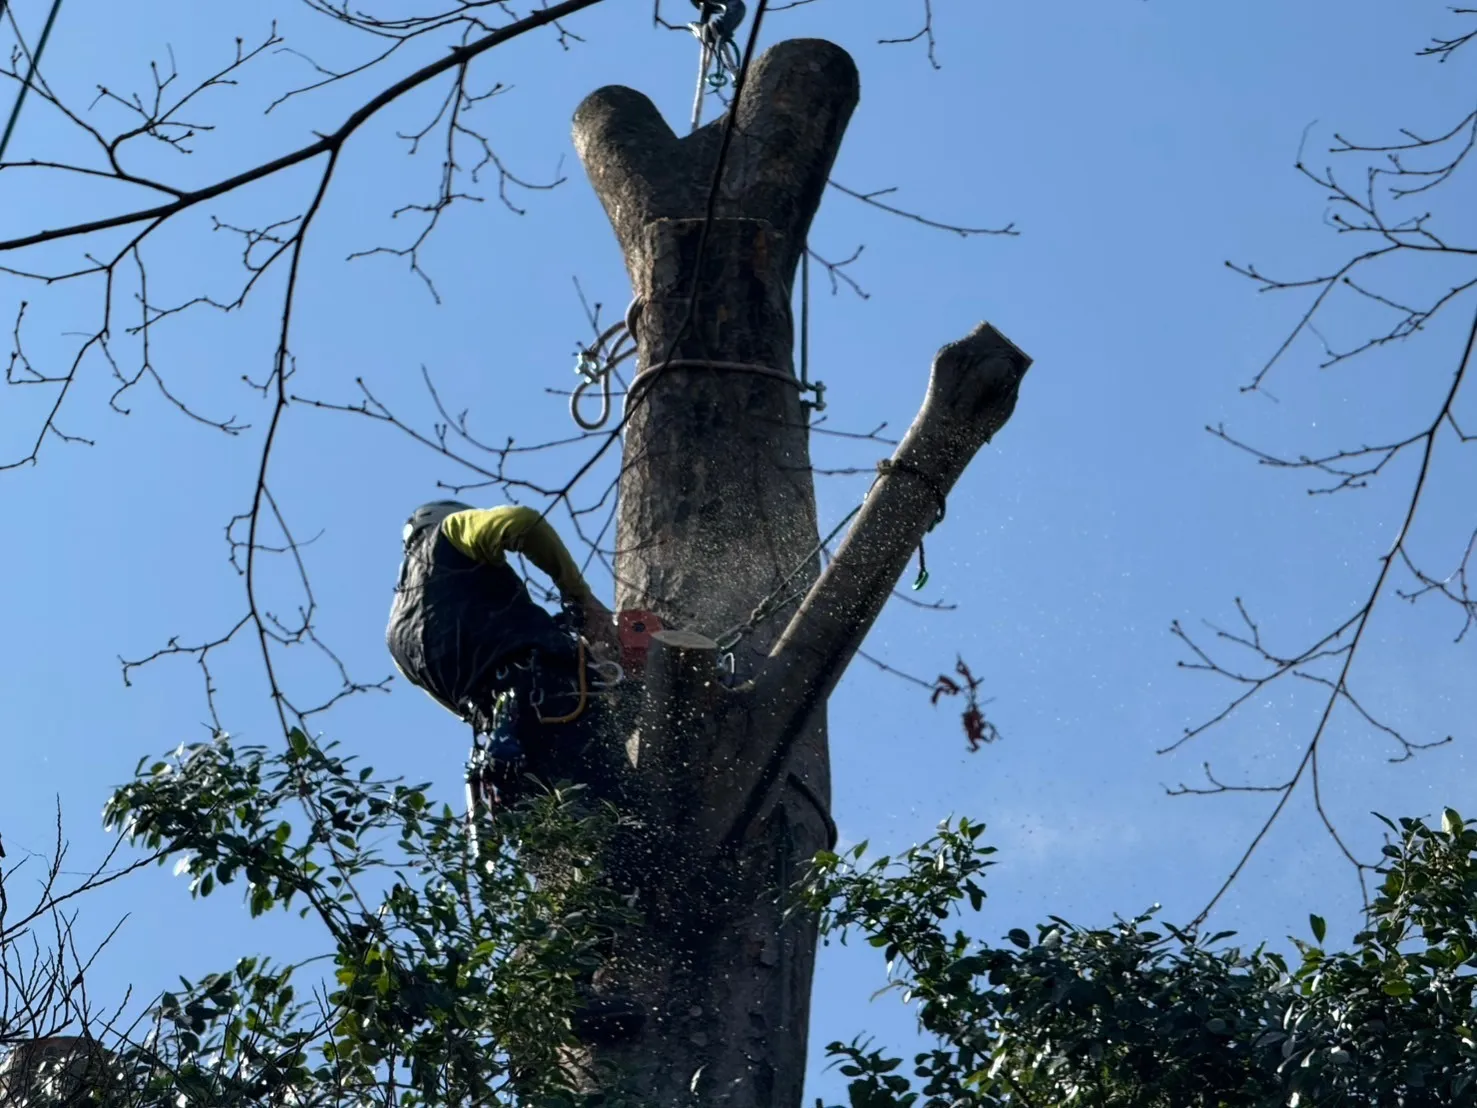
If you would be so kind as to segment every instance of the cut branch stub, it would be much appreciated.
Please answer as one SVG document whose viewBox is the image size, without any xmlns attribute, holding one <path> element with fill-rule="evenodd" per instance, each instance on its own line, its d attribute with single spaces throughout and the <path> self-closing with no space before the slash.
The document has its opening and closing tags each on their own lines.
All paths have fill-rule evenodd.
<svg viewBox="0 0 1477 1108">
<path fill-rule="evenodd" d="M 717 644 L 710 638 L 693 632 L 676 630 L 661 630 L 652 634 L 644 678 L 644 708 L 641 726 L 675 732 L 690 731 L 709 716 L 720 693 L 717 664 Z"/>
<path fill-rule="evenodd" d="M 942 511 L 942 502 L 977 451 L 1003 427 L 1015 408 L 1020 383 L 1032 360 L 988 323 L 981 323 L 969 336 L 943 347 L 936 356 L 924 405 L 892 458 L 886 464 L 834 560 L 806 596 L 769 657 L 753 691 L 754 702 L 768 712 L 779 742 L 760 775 L 759 785 L 744 802 L 729 838 L 730 844 L 743 835 L 768 802 L 799 737 L 805 734 L 812 715 L 824 704 L 877 617 L 920 542 Z"/>
<path fill-rule="evenodd" d="M 1021 380 L 1031 364 L 1030 358 L 988 323 L 981 323 L 969 336 L 943 347 L 935 357 L 927 395 L 921 410 L 867 498 L 856 521 L 824 575 L 810 591 L 766 663 L 759 695 L 785 713 L 807 713 L 814 705 L 825 700 L 863 640 L 919 544 L 942 510 L 942 502 L 977 451 L 1005 424 L 1014 410 Z"/>
<path fill-rule="evenodd" d="M 642 708 L 638 719 L 639 741 L 629 748 L 638 758 L 643 815 L 661 825 L 663 837 L 695 846 L 712 837 L 690 834 L 704 818 L 703 805 L 693 805 L 691 782 L 704 779 L 721 725 L 724 690 L 719 680 L 717 643 L 695 632 L 668 629 L 653 634 L 643 679 Z"/>
</svg>

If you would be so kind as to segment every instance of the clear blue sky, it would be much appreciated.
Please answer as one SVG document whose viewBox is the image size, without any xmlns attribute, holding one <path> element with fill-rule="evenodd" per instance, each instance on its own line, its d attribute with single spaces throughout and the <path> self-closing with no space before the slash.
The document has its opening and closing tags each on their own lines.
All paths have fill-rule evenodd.
<svg viewBox="0 0 1477 1108">
<path fill-rule="evenodd" d="M 1404 435 L 1423 423 L 1455 364 L 1467 302 L 1415 343 L 1335 371 L 1317 372 L 1317 341 L 1300 342 L 1268 385 L 1280 402 L 1237 392 L 1293 325 L 1306 300 L 1262 295 L 1222 266 L 1227 258 L 1297 277 L 1344 257 L 1349 244 L 1324 225 L 1325 197 L 1292 169 L 1305 126 L 1318 153 L 1335 129 L 1371 139 L 1450 126 L 1470 101 L 1469 70 L 1412 57 L 1450 18 L 1438 2 L 1070 0 L 1048 5 L 937 0 L 938 73 L 919 47 L 876 44 L 915 29 L 922 4 L 836 1 L 772 15 L 764 37 L 832 37 L 857 57 L 864 91 L 834 175 L 853 189 L 898 188 L 897 201 L 944 220 L 1019 227 L 1020 237 L 963 240 L 893 219 L 829 192 L 811 244 L 831 258 L 867 246 L 852 271 L 871 299 L 817 290 L 811 350 L 837 429 L 904 428 L 917 408 L 933 351 L 988 318 L 1035 358 L 1013 421 L 967 472 L 928 547 L 931 598 L 959 604 L 948 614 L 889 607 L 866 649 L 925 678 L 950 669 L 957 653 L 984 675 L 1004 742 L 968 755 L 953 708 L 858 661 L 831 703 L 836 818 L 845 840 L 904 847 L 951 813 L 983 818 L 1000 853 L 980 929 L 991 936 L 1054 914 L 1091 924 L 1162 901 L 1168 919 L 1188 920 L 1214 891 L 1270 807 L 1268 797 L 1167 798 L 1163 785 L 1196 780 L 1207 757 L 1226 780 L 1277 781 L 1295 764 L 1319 707 L 1315 687 L 1277 689 L 1174 757 L 1153 752 L 1222 706 L 1230 687 L 1177 670 L 1170 620 L 1232 622 L 1238 594 L 1260 615 L 1272 648 L 1295 652 L 1358 605 L 1391 539 L 1413 470 L 1399 462 L 1384 485 L 1349 496 L 1309 499 L 1303 477 L 1270 472 L 1204 433 L 1207 422 L 1292 454 Z M 209 414 L 254 425 L 233 439 L 183 419 L 149 386 L 129 394 L 130 417 L 109 412 L 107 367 L 88 363 L 60 424 L 96 447 L 47 442 L 38 467 L 0 474 L 10 538 L 0 553 L 8 632 L 0 643 L 0 696 L 5 704 L 0 826 L 11 861 L 47 849 L 59 797 L 77 870 L 106 848 L 98 809 L 140 758 L 207 735 L 198 671 L 185 659 L 150 667 L 124 689 L 117 659 L 221 634 L 243 611 L 222 530 L 250 496 L 267 408 L 245 383 L 269 369 L 279 283 L 274 277 L 240 314 L 186 313 L 156 333 L 151 361 L 176 393 Z M 570 278 L 617 311 L 630 295 L 612 234 L 570 148 L 569 117 L 586 92 L 612 81 L 641 88 L 683 128 L 695 65 L 692 41 L 651 31 L 648 5 L 614 0 L 568 22 L 586 41 L 565 52 L 550 34 L 532 35 L 479 61 L 477 80 L 514 86 L 476 110 L 509 168 L 533 182 L 568 176 L 555 191 L 513 194 L 526 216 L 489 201 L 455 209 L 424 252 L 441 304 L 396 259 L 344 257 L 415 233 L 389 213 L 433 194 L 440 156 L 409 157 L 396 135 L 428 121 L 445 85 L 409 95 L 353 141 L 310 241 L 294 331 L 295 393 L 350 402 L 356 375 L 419 427 L 432 422 L 419 367 L 489 440 L 564 436 L 572 348 L 587 332 Z M 273 464 L 273 486 L 308 548 L 323 637 L 365 681 L 392 672 L 382 639 L 405 512 L 463 474 L 392 430 L 355 417 L 292 407 Z M 1378 846 L 1371 808 L 1395 815 L 1472 808 L 1473 639 L 1454 647 L 1455 610 L 1386 602 L 1355 673 L 1368 706 L 1421 739 L 1457 731 L 1458 744 L 1393 767 L 1391 744 L 1341 715 L 1326 745 L 1326 800 L 1366 856 Z M 147 91 L 147 62 L 171 46 L 185 76 L 204 74 L 279 18 L 291 44 L 334 66 L 360 56 L 299 5 L 110 4 L 68 0 L 45 59 L 52 84 L 84 106 L 97 86 Z M 197 905 L 167 869 L 134 878 L 83 905 L 89 934 L 130 918 L 91 979 L 95 998 L 148 994 L 256 951 L 289 952 L 304 940 L 291 920 L 250 921 L 232 892 Z M 266 99 L 308 72 L 300 57 L 272 53 L 243 85 L 203 97 L 194 155 L 142 151 L 135 168 L 201 184 L 292 148 L 335 126 L 366 84 L 260 115 Z M 1214 917 L 1254 938 L 1305 934 L 1308 911 L 1323 913 L 1341 942 L 1356 924 L 1357 886 L 1300 796 Z M 391 693 L 347 700 L 322 729 L 371 763 L 460 795 L 463 728 L 400 681 Z M 238 243 L 208 222 L 259 223 L 299 212 L 313 178 L 302 169 L 196 212 L 151 245 L 151 297 L 162 303 L 232 288 Z M 912 1026 L 892 997 L 865 1003 L 883 978 L 870 950 L 825 952 L 816 984 L 812 1047 L 868 1029 L 897 1042 Z M 109 211 L 127 198 L 32 172 L 0 174 L 0 238 Z M 25 334 L 33 362 L 50 369 L 76 345 L 64 332 L 96 326 L 96 289 L 42 289 L 0 276 L 0 317 L 31 299 Z M 1473 458 L 1446 452 L 1420 531 L 1434 566 L 1454 564 L 1470 522 Z M 245 639 L 214 662 L 225 723 L 246 742 L 274 738 L 258 654 Z M 64 156 L 77 147 L 43 103 L 31 101 L 9 157 Z M 25 452 L 47 395 L 35 388 L 5 392 L 0 424 L 4 460 Z M 821 478 L 822 526 L 849 511 L 866 478 Z M 818 465 L 869 467 L 883 448 L 817 439 Z M 293 689 L 330 691 L 334 676 L 304 651 L 285 658 Z M 534 459 L 523 473 L 555 483 L 576 455 Z M 1329 315 L 1334 341 L 1369 323 L 1363 307 Z M 14 13 L 34 41 L 47 5 L 19 0 Z M 299 600 L 281 581 L 268 606 L 290 612 Z M 815 1078 L 813 1094 L 835 1093 L 835 1075 Z M 70 247 L 31 260 L 63 265 Z"/>
</svg>

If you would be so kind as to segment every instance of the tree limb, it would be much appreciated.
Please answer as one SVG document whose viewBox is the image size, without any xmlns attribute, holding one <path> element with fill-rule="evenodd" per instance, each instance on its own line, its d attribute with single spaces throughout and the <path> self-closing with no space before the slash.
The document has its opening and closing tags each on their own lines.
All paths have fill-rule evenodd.
<svg viewBox="0 0 1477 1108">
<path fill-rule="evenodd" d="M 502 43 L 600 2 L 602 0 L 568 0 L 538 11 L 467 44 L 449 51 L 445 56 L 395 82 L 355 110 L 338 129 L 297 150 L 200 189 L 179 193 L 176 199 L 161 205 L 0 241 L 0 253 L 38 244 L 142 222 L 163 220 L 200 203 L 324 154 L 337 152 L 362 124 L 401 96 L 437 76 L 463 65 L 473 58 Z"/>
<path fill-rule="evenodd" d="M 1020 383 L 1032 360 L 988 323 L 981 323 L 969 336 L 943 347 L 935 357 L 927 396 L 916 419 L 869 494 L 850 533 L 777 642 L 753 686 L 754 702 L 768 707 L 777 743 L 729 836 L 730 845 L 740 840 L 780 779 L 790 748 L 817 706 L 826 701 L 882 609 L 917 546 L 942 512 L 942 501 L 976 453 L 1005 424 L 1014 410 Z"/>
</svg>

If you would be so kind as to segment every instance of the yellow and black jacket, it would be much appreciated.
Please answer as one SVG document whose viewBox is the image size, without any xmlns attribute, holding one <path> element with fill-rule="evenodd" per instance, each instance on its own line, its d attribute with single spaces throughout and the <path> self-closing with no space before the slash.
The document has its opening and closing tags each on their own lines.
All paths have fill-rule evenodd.
<svg viewBox="0 0 1477 1108">
<path fill-rule="evenodd" d="M 565 602 L 577 605 L 589 598 L 589 590 L 575 562 L 552 527 L 532 508 L 508 506 L 453 512 L 437 526 L 428 526 L 408 535 L 386 637 L 390 652 L 401 673 L 454 713 L 465 716 L 467 701 L 486 712 L 499 668 L 535 649 L 544 661 L 557 664 L 574 658 L 576 639 L 558 625 L 551 614 L 533 601 L 521 576 L 508 564 L 508 554 L 520 554 L 553 579 Z"/>
</svg>

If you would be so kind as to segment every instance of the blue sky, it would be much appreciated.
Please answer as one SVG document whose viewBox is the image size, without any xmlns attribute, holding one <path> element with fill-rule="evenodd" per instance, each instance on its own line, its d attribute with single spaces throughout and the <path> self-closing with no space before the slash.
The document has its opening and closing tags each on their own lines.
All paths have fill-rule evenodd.
<svg viewBox="0 0 1477 1108">
<path fill-rule="evenodd" d="M 1265 470 L 1203 430 L 1220 422 L 1261 446 L 1295 454 L 1402 436 L 1429 420 L 1459 356 L 1469 298 L 1412 343 L 1324 372 L 1315 338 L 1298 342 L 1261 395 L 1238 392 L 1299 318 L 1305 296 L 1258 294 L 1224 260 L 1300 277 L 1344 260 L 1351 245 L 1325 225 L 1326 197 L 1292 168 L 1305 129 L 1314 166 L 1334 131 L 1372 140 L 1451 126 L 1470 100 L 1463 59 L 1441 67 L 1413 52 L 1453 21 L 1440 3 L 1072 0 L 1050 5 L 936 0 L 939 72 L 919 47 L 876 44 L 916 28 L 920 3 L 806 5 L 769 18 L 764 39 L 824 35 L 853 51 L 864 92 L 833 175 L 857 190 L 897 186 L 896 202 L 948 221 L 1018 227 L 1019 237 L 958 238 L 894 219 L 830 191 L 810 243 L 829 258 L 866 248 L 851 270 L 870 299 L 816 285 L 811 351 L 835 429 L 905 428 L 918 407 L 933 351 L 988 318 L 1036 359 L 1012 422 L 966 473 L 929 545 L 929 598 L 959 605 L 946 614 L 889 606 L 866 649 L 928 679 L 962 656 L 983 676 L 1004 741 L 969 755 L 952 709 L 858 661 L 830 705 L 836 818 L 845 840 L 904 847 L 951 813 L 984 819 L 1000 852 L 980 930 L 991 935 L 1056 914 L 1091 924 L 1162 902 L 1171 921 L 1190 918 L 1219 884 L 1270 808 L 1267 796 L 1166 797 L 1164 785 L 1196 780 L 1207 757 L 1226 780 L 1276 781 L 1294 766 L 1320 707 L 1314 686 L 1277 688 L 1172 757 L 1154 753 L 1224 704 L 1229 686 L 1178 670 L 1169 621 L 1232 623 L 1242 596 L 1275 650 L 1297 651 L 1358 606 L 1396 529 L 1414 469 L 1403 459 L 1371 490 L 1310 499 L 1303 476 Z M 0 827 L 11 861 L 47 847 L 59 798 L 77 868 L 107 847 L 96 813 L 139 758 L 206 735 L 198 668 L 170 659 L 121 682 L 118 659 L 220 635 L 244 610 L 223 529 L 250 497 L 267 408 L 246 383 L 269 369 L 281 283 L 270 277 L 241 313 L 185 312 L 155 334 L 150 356 L 171 390 L 204 412 L 254 425 L 234 438 L 189 421 L 143 385 L 112 413 L 107 367 L 86 364 L 60 424 L 95 447 L 46 442 L 38 466 L 0 474 L 13 539 L 0 552 L 9 630 L 0 647 L 0 689 L 6 708 Z M 446 88 L 412 93 L 355 137 L 308 243 L 293 335 L 294 393 L 340 403 L 356 399 L 355 378 L 418 427 L 433 421 L 420 368 L 487 439 L 532 443 L 570 433 L 562 398 L 585 324 L 571 278 L 614 311 L 630 296 L 617 248 L 568 140 L 573 107 L 599 84 L 633 84 L 684 127 L 695 66 L 692 41 L 651 30 L 647 5 L 613 1 L 569 21 L 583 45 L 536 34 L 482 58 L 474 76 L 513 87 L 476 109 L 507 167 L 531 182 L 568 178 L 557 188 L 453 209 L 423 254 L 441 303 L 396 259 L 345 256 L 415 235 L 392 211 L 431 196 L 440 168 L 436 150 L 410 158 L 398 133 L 424 126 Z M 391 673 L 382 638 L 406 511 L 464 473 L 382 424 L 293 405 L 273 461 L 273 490 L 308 547 L 322 636 L 365 681 Z M 1367 856 L 1379 841 L 1369 810 L 1418 815 L 1472 804 L 1473 641 L 1455 645 L 1455 609 L 1385 601 L 1354 672 L 1366 705 L 1419 739 L 1456 733 L 1456 744 L 1391 767 L 1392 745 L 1341 713 L 1325 744 L 1325 798 L 1338 823 Z M 328 65 L 347 65 L 361 48 L 296 5 L 107 4 L 68 0 L 47 51 L 49 81 L 81 106 L 98 86 L 145 91 L 148 61 L 172 47 L 184 77 L 209 72 L 278 17 L 289 42 Z M 165 869 L 90 898 L 82 924 L 98 934 L 129 916 L 91 983 L 95 996 L 145 995 L 254 951 L 288 951 L 304 938 L 288 919 L 252 922 L 230 894 L 197 904 Z M 300 56 L 271 52 L 241 85 L 202 98 L 193 156 L 140 149 L 133 167 L 197 185 L 294 148 L 336 125 L 370 85 L 341 88 L 261 115 L 266 102 L 309 72 Z M 1342 940 L 1356 923 L 1357 886 L 1300 795 L 1214 917 L 1254 938 L 1301 934 L 1316 910 Z M 150 241 L 150 297 L 161 304 L 233 287 L 241 246 L 210 222 L 254 225 L 299 212 L 315 177 L 301 168 L 196 212 Z M 346 700 L 321 727 L 369 762 L 459 796 L 463 729 L 398 681 L 391 693 Z M 911 1024 L 891 997 L 866 1005 L 882 974 L 871 952 L 830 949 L 817 975 L 812 1048 L 866 1029 L 896 1042 Z M 34 171 L 0 173 L 0 238 L 113 210 L 129 197 Z M 97 287 L 38 287 L 0 276 L 0 315 L 29 299 L 24 336 L 33 363 L 51 369 L 77 345 L 66 333 L 96 325 Z M 1468 532 L 1474 461 L 1447 444 L 1417 534 L 1434 568 L 1454 567 Z M 247 742 L 274 734 L 259 657 L 244 638 L 212 659 L 224 721 Z M 11 160 L 76 154 L 75 139 L 33 100 L 12 143 Z M 4 461 L 24 454 L 49 396 L 38 387 L 8 391 L 0 415 Z M 822 529 L 851 509 L 867 479 L 820 478 Z M 868 467 L 887 448 L 818 437 L 818 465 Z M 1380 321 L 1368 307 L 1335 303 L 1322 332 L 1336 344 Z M 309 699 L 334 677 L 304 651 L 287 654 L 288 684 Z M 534 456 L 521 473 L 556 485 L 582 453 Z M 270 577 L 271 607 L 292 611 L 290 580 Z M 45 5 L 30 0 L 15 15 L 34 39 Z M 1472 218 L 1431 198 L 1455 238 Z M 51 248 L 30 266 L 76 260 L 75 247 Z M 116 127 L 125 116 L 105 103 L 88 117 Z M 838 1088 L 817 1070 L 813 1094 Z"/>
</svg>

